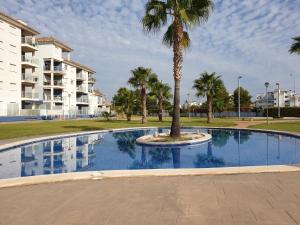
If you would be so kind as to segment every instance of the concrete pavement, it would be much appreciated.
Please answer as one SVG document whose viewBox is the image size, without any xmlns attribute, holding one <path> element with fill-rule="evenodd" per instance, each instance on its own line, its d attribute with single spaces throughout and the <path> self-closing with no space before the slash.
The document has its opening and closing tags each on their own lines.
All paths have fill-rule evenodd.
<svg viewBox="0 0 300 225">
<path fill-rule="evenodd" d="M 232 225 L 236 224 L 283 225 L 295 225 L 300 224 L 300 172 L 290 172 L 288 173 L 272 173 L 232 175 L 156 177 L 130 178 L 123 178 L 96 180 L 87 180 L 35 185 L 0 189 L 0 224 L 7 225 L 97 225 L 182 225 L 219 224 Z"/>
</svg>

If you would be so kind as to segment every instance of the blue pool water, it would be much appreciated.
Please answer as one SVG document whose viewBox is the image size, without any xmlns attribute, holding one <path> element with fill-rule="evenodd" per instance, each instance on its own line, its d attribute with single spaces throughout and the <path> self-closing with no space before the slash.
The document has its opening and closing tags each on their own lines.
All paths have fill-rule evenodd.
<svg viewBox="0 0 300 225">
<path fill-rule="evenodd" d="M 34 143 L 0 152 L 0 179 L 7 178 L 71 172 L 80 171 L 112 170 L 127 169 L 147 169 L 170 168 L 201 168 L 224 167 L 250 166 L 263 165 L 283 165 L 300 164 L 300 138 L 274 133 L 264 133 L 241 130 L 211 129 L 199 129 L 203 132 L 208 132 L 212 134 L 212 141 L 199 145 L 195 145 L 175 147 L 147 147 L 137 145 L 135 141 L 138 137 L 155 132 L 157 129 L 144 130 L 100 133 L 85 136 L 71 137 L 60 139 Z M 159 129 L 159 132 L 165 132 L 165 129 Z M 187 132 L 195 129 L 183 129 Z"/>
</svg>

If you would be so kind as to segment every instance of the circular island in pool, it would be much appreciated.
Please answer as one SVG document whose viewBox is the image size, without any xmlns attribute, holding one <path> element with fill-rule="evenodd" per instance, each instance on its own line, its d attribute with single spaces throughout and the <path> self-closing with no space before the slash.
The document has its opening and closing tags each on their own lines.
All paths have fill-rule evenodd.
<svg viewBox="0 0 300 225">
<path fill-rule="evenodd" d="M 164 133 L 160 133 L 156 132 L 154 134 L 142 136 L 138 138 L 137 138 L 136 142 L 140 145 L 157 146 L 171 146 L 186 145 L 190 145 L 204 143 L 210 140 L 213 137 L 209 134 L 207 133 L 202 133 L 198 130 L 197 132 L 182 132 L 180 137 L 176 138 L 171 138 L 169 132 Z"/>
</svg>

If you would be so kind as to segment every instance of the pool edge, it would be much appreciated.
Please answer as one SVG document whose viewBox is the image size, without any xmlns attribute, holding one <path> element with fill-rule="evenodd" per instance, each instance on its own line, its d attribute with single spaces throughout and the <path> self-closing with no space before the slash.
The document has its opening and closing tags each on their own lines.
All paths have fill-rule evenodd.
<svg viewBox="0 0 300 225">
<path fill-rule="evenodd" d="M 100 180 L 114 178 L 127 178 L 150 177 L 160 177 L 183 176 L 193 176 L 216 175 L 229 175 L 248 174 L 271 173 L 296 172 L 300 172 L 300 165 L 286 166 L 288 165 L 278 165 L 274 166 L 261 166 L 239 167 L 206 168 L 180 169 L 176 169 L 134 170 L 116 170 L 100 171 L 78 172 L 58 174 L 47 175 L 43 175 L 28 177 L 24 177 L 4 179 L 0 180 L 0 188 L 6 188 L 24 186 L 41 184 L 45 184 L 70 181 L 89 180 Z"/>
</svg>

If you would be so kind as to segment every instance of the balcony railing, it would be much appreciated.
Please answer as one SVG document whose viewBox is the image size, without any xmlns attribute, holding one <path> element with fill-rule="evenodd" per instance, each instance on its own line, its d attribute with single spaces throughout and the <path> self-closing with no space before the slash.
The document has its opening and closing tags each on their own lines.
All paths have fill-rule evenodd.
<svg viewBox="0 0 300 225">
<path fill-rule="evenodd" d="M 46 86 L 50 86 L 51 85 L 51 81 L 49 80 L 44 80 L 44 85 Z"/>
<path fill-rule="evenodd" d="M 29 63 L 38 65 L 38 61 L 39 63 L 38 59 L 31 57 L 23 55 L 22 56 L 21 58 L 22 62 L 28 62 Z"/>
<path fill-rule="evenodd" d="M 77 86 L 76 89 L 77 92 L 86 92 L 86 89 L 85 88 L 81 86 Z"/>
<path fill-rule="evenodd" d="M 50 71 L 51 69 L 51 67 L 49 66 L 45 66 L 43 67 L 44 71 Z"/>
<path fill-rule="evenodd" d="M 86 103 L 88 103 L 88 98 L 84 97 L 79 97 L 78 99 L 77 97 L 77 102 Z"/>
<path fill-rule="evenodd" d="M 88 79 L 89 82 L 96 82 L 96 78 L 91 76 L 89 76 Z"/>
<path fill-rule="evenodd" d="M 37 82 L 38 81 L 38 77 L 34 76 L 32 75 L 34 74 L 30 74 L 22 73 L 22 81 Z"/>
<path fill-rule="evenodd" d="M 78 73 L 76 75 L 77 80 L 78 79 L 85 80 L 85 77 L 82 73 L 82 72 Z"/>
<path fill-rule="evenodd" d="M 54 71 L 61 72 L 63 71 L 62 68 L 61 64 L 60 66 L 55 66 L 53 67 Z"/>
<path fill-rule="evenodd" d="M 38 99 L 39 98 L 39 94 L 38 93 L 26 92 L 22 92 L 22 98 L 34 99 Z"/>
<path fill-rule="evenodd" d="M 51 101 L 51 96 L 49 95 L 44 95 L 44 100 L 47 101 Z"/>
<path fill-rule="evenodd" d="M 56 95 L 53 97 L 54 101 L 62 101 L 63 99 L 61 95 Z"/>
<path fill-rule="evenodd" d="M 63 86 L 63 84 L 62 80 L 54 80 L 53 82 L 54 86 Z"/>
<path fill-rule="evenodd" d="M 22 45 L 23 44 L 27 44 L 32 46 L 35 47 L 36 45 L 34 38 L 33 38 L 29 36 L 27 37 L 22 37 L 21 40 Z"/>
</svg>

